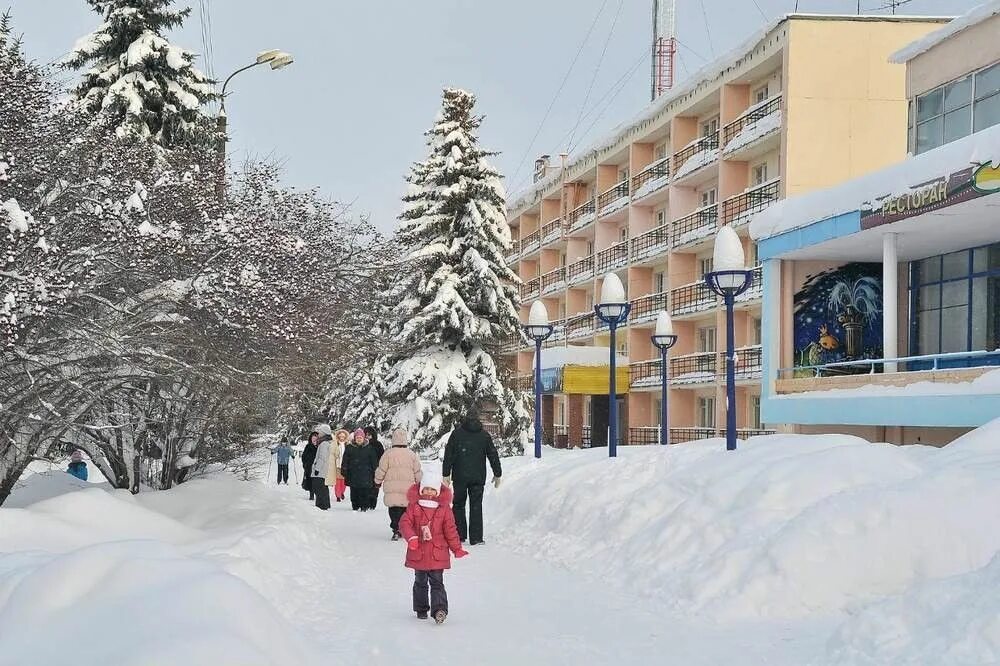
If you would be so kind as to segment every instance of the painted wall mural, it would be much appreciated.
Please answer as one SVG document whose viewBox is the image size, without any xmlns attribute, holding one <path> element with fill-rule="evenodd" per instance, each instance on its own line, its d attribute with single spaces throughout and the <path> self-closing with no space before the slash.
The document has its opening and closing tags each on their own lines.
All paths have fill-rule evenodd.
<svg viewBox="0 0 1000 666">
<path fill-rule="evenodd" d="M 881 263 L 850 263 L 839 267 L 809 276 L 794 297 L 794 337 L 795 363 L 796 367 L 821 365 L 835 362 L 882 357 L 882 304 Z M 843 368 L 844 373 L 867 372 L 868 368 L 860 365 L 857 369 Z M 813 371 L 803 369 L 800 376 L 811 376 Z"/>
</svg>

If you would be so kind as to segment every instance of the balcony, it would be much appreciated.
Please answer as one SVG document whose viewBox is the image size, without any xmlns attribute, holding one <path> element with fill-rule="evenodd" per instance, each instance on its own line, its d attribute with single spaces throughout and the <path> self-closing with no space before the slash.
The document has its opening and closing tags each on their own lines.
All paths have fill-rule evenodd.
<svg viewBox="0 0 1000 666">
<path fill-rule="evenodd" d="M 629 183 L 627 179 L 618 183 L 604 192 L 600 194 L 597 200 L 597 207 L 598 215 L 603 217 L 614 213 L 627 207 L 629 203 Z"/>
<path fill-rule="evenodd" d="M 569 340 L 587 337 L 591 337 L 594 333 L 595 327 L 595 312 L 589 312 L 566 318 L 566 339 Z"/>
<path fill-rule="evenodd" d="M 752 284 L 744 293 L 736 297 L 735 301 L 738 303 L 751 303 L 761 299 L 763 290 L 762 273 L 762 266 L 757 266 L 751 269 L 752 277 Z"/>
<path fill-rule="evenodd" d="M 678 444 L 716 437 L 716 431 L 714 427 L 683 427 L 679 428 L 670 428 L 670 434 L 671 444 Z"/>
<path fill-rule="evenodd" d="M 750 222 L 754 214 L 764 210 L 779 199 L 780 178 L 776 178 L 748 189 L 742 193 L 728 198 L 721 203 L 722 223 L 735 227 L 741 226 Z"/>
<path fill-rule="evenodd" d="M 519 240 L 513 240 L 511 248 L 505 256 L 505 260 L 508 265 L 514 263 L 519 260 L 520 254 L 520 250 L 521 244 Z"/>
<path fill-rule="evenodd" d="M 539 250 L 540 248 L 540 241 L 541 237 L 540 230 L 532 232 L 525 236 L 522 240 L 521 248 L 524 255 L 529 255 Z"/>
<path fill-rule="evenodd" d="M 661 226 L 644 233 L 630 240 L 630 250 L 631 260 L 635 262 L 662 254 L 670 247 L 670 230 L 668 226 Z"/>
<path fill-rule="evenodd" d="M 532 392 L 534 387 L 534 379 L 532 374 L 525 374 L 523 375 L 516 375 L 513 380 L 515 390 L 526 392 Z"/>
<path fill-rule="evenodd" d="M 698 282 L 671 289 L 671 315 L 675 317 L 693 314 L 714 309 L 717 304 L 717 296 L 702 282 Z"/>
<path fill-rule="evenodd" d="M 698 209 L 692 213 L 676 220 L 672 225 L 671 245 L 674 249 L 712 237 L 718 229 L 718 204 L 712 204 Z"/>
<path fill-rule="evenodd" d="M 627 264 L 628 260 L 628 240 L 615 244 L 608 248 L 597 253 L 597 270 L 599 274 L 603 274 L 621 267 Z"/>
<path fill-rule="evenodd" d="M 719 133 L 717 132 L 693 141 L 673 156 L 673 165 L 674 181 L 678 180 L 716 161 L 719 156 Z"/>
<path fill-rule="evenodd" d="M 762 347 L 757 345 L 735 349 L 736 358 L 735 373 L 736 380 L 749 380 L 760 379 L 762 371 Z M 726 362 L 725 351 L 719 352 L 718 364 L 719 375 L 723 377 L 726 370 Z"/>
<path fill-rule="evenodd" d="M 634 325 L 655 320 L 661 311 L 666 310 L 668 306 L 669 292 L 662 292 L 641 297 L 631 301 L 632 306 L 629 318 L 629 322 Z"/>
<path fill-rule="evenodd" d="M 530 300 L 538 297 L 540 293 L 540 278 L 535 278 L 523 284 L 522 284 L 520 292 L 522 302 Z"/>
<path fill-rule="evenodd" d="M 523 332 L 520 331 L 503 337 L 500 342 L 501 353 L 507 354 L 514 353 L 529 346 L 528 340 L 524 337 Z"/>
<path fill-rule="evenodd" d="M 659 426 L 652 426 L 650 427 L 632 427 L 628 428 L 626 444 L 630 445 L 656 445 L 660 443 L 660 430 Z"/>
<path fill-rule="evenodd" d="M 778 94 L 749 108 L 738 118 L 724 127 L 722 131 L 723 139 L 723 153 L 729 155 L 753 144 L 768 135 L 780 129 L 782 120 L 781 108 L 782 96 Z"/>
<path fill-rule="evenodd" d="M 650 360 L 630 364 L 629 368 L 630 382 L 631 388 L 659 386 L 662 380 L 661 373 L 661 362 L 658 360 Z"/>
<path fill-rule="evenodd" d="M 658 191 L 670 183 L 670 157 L 664 157 L 648 166 L 632 178 L 632 197 L 633 201 L 646 197 Z"/>
<path fill-rule="evenodd" d="M 543 346 L 548 347 L 564 344 L 566 339 L 566 319 L 559 319 L 557 320 L 550 321 L 550 324 L 553 328 L 553 333 L 543 344 Z"/>
<path fill-rule="evenodd" d="M 569 226 L 569 232 L 576 232 L 585 228 L 596 220 L 596 205 L 594 201 L 589 201 L 570 212 L 567 219 Z"/>
<path fill-rule="evenodd" d="M 566 283 L 566 267 L 561 267 L 540 277 L 540 293 L 543 295 L 557 291 L 565 287 Z"/>
<path fill-rule="evenodd" d="M 566 272 L 566 279 L 568 285 L 576 284 L 593 278 L 594 272 L 595 259 L 593 255 L 575 262 L 567 267 Z"/>
<path fill-rule="evenodd" d="M 737 438 L 745 440 L 751 437 L 771 435 L 776 434 L 775 430 L 759 428 L 737 428 Z M 725 437 L 725 429 L 720 434 L 721 437 Z"/>
<path fill-rule="evenodd" d="M 698 353 L 670 357 L 670 385 L 694 385 L 710 383 L 714 383 L 716 375 L 717 363 L 716 364 L 717 352 L 700 352 Z"/>
<path fill-rule="evenodd" d="M 549 244 L 557 241 L 562 238 L 563 227 L 562 218 L 558 218 L 543 225 L 540 230 L 540 245 L 543 247 Z"/>
</svg>

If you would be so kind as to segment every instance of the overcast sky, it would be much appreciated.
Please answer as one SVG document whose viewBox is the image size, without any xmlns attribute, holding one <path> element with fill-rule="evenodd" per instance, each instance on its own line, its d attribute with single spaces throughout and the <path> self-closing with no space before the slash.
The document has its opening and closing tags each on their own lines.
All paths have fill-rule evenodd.
<svg viewBox="0 0 1000 666">
<path fill-rule="evenodd" d="M 287 183 L 302 187 L 318 186 L 329 196 L 353 204 L 356 212 L 368 212 L 382 229 L 392 229 L 408 165 L 424 155 L 422 132 L 433 122 L 444 86 L 464 87 L 478 96 L 479 111 L 487 116 L 481 131 L 484 146 L 502 153 L 496 159 L 512 194 L 528 185 L 535 156 L 579 147 L 639 112 L 649 99 L 650 0 L 205 0 L 211 20 L 211 61 L 199 63 L 221 79 L 265 48 L 281 48 L 294 54 L 295 65 L 275 73 L 261 67 L 242 74 L 231 83 L 227 105 L 234 158 L 273 157 L 285 163 Z M 792 10 L 796 0 L 677 0 L 680 80 L 713 56 L 727 51 L 770 18 Z M 60 57 L 101 21 L 84 0 L 0 0 L 0 7 L 10 6 L 29 55 L 45 63 Z M 194 8 L 187 25 L 170 39 L 186 48 L 205 55 L 199 0 L 185 0 L 177 4 Z M 955 15 L 977 4 L 977 0 L 909 0 L 898 13 Z M 799 11 L 855 13 L 858 0 L 799 0 Z M 890 0 L 862 0 L 863 11 L 887 5 Z M 846 45 L 816 45 L 829 50 L 831 59 Z M 565 84 L 543 124 L 543 117 L 565 77 Z"/>
</svg>

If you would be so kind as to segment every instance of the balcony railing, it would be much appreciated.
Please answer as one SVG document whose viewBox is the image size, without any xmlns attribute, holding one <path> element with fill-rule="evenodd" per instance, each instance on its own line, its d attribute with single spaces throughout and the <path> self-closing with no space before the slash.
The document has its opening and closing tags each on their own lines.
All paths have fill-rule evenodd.
<svg viewBox="0 0 1000 666">
<path fill-rule="evenodd" d="M 718 224 L 718 204 L 713 204 L 699 209 L 677 220 L 673 223 L 671 241 L 672 248 L 676 248 L 711 236 L 716 232 Z"/>
<path fill-rule="evenodd" d="M 766 117 L 779 111 L 781 107 L 782 95 L 778 94 L 749 108 L 738 118 L 725 126 L 722 131 L 723 137 L 722 145 L 728 150 L 732 150 L 728 148 L 735 138 L 746 130 L 750 133 L 757 128 L 751 127 Z M 761 128 L 769 131 L 775 128 Z M 761 132 L 761 137 L 768 132 Z M 754 139 L 750 138 L 744 145 Z"/>
<path fill-rule="evenodd" d="M 762 365 L 762 347 L 758 345 L 735 349 L 735 353 L 736 357 L 735 376 L 737 380 L 753 379 L 761 377 Z M 718 375 L 723 376 L 726 370 L 726 356 L 724 351 L 719 352 L 718 365 Z"/>
<path fill-rule="evenodd" d="M 633 388 L 637 387 L 658 385 L 662 382 L 661 373 L 661 363 L 658 359 L 633 363 L 629 365 L 630 384 Z"/>
<path fill-rule="evenodd" d="M 671 443 L 676 444 L 716 437 L 716 431 L 714 427 L 683 427 L 681 428 L 670 428 Z"/>
<path fill-rule="evenodd" d="M 716 157 L 719 146 L 719 133 L 715 132 L 707 136 L 701 137 L 673 155 L 673 170 L 674 178 L 679 178 L 711 162 Z M 697 160 L 685 168 L 685 164 L 692 159 Z M 703 154 L 696 158 L 699 154 Z"/>
<path fill-rule="evenodd" d="M 558 218 L 543 225 L 540 230 L 540 234 L 541 238 L 540 242 L 541 246 L 544 246 L 555 241 L 559 240 L 562 236 L 563 227 L 561 218 Z"/>
<path fill-rule="evenodd" d="M 715 381 L 717 364 L 716 363 L 717 352 L 700 352 L 670 358 L 670 381 L 671 385 L 711 383 Z"/>
<path fill-rule="evenodd" d="M 668 306 L 669 296 L 669 292 L 662 292 L 637 298 L 631 302 L 632 306 L 629 318 L 630 323 L 635 324 L 656 319 L 660 312 L 666 310 Z"/>
<path fill-rule="evenodd" d="M 656 445 L 660 443 L 660 429 L 657 425 L 650 427 L 629 427 L 627 435 L 627 445 Z"/>
<path fill-rule="evenodd" d="M 531 392 L 534 388 L 534 377 L 530 373 L 525 375 L 516 375 L 514 378 L 514 389 L 524 392 Z"/>
<path fill-rule="evenodd" d="M 569 213 L 568 218 L 568 223 L 571 230 L 578 230 L 585 227 L 596 219 L 596 207 L 595 202 L 591 200 L 578 207 Z"/>
<path fill-rule="evenodd" d="M 618 183 L 604 192 L 600 194 L 597 200 L 597 210 L 600 215 L 606 215 L 621 209 L 628 205 L 629 199 L 629 183 L 627 179 Z"/>
<path fill-rule="evenodd" d="M 747 439 L 751 437 L 770 435 L 776 434 L 776 430 L 757 428 L 737 428 L 737 437 L 740 439 Z M 725 436 L 725 430 L 719 435 L 723 437 Z"/>
<path fill-rule="evenodd" d="M 672 316 L 676 316 L 694 313 L 712 309 L 717 305 L 717 296 L 702 282 L 697 282 L 671 289 L 671 310 Z"/>
<path fill-rule="evenodd" d="M 535 231 L 530 233 L 522 239 L 522 253 L 527 254 L 535 251 L 540 248 L 540 241 L 541 237 L 540 230 Z"/>
<path fill-rule="evenodd" d="M 597 253 L 597 269 L 598 273 L 602 274 L 625 265 L 628 261 L 628 241 L 623 241 Z"/>
<path fill-rule="evenodd" d="M 594 273 L 595 258 L 593 255 L 575 262 L 567 267 L 567 272 L 566 279 L 568 284 L 574 284 L 593 277 Z"/>
<path fill-rule="evenodd" d="M 540 294 L 540 278 L 535 278 L 524 283 L 521 287 L 521 298 L 522 302 L 535 298 Z"/>
<path fill-rule="evenodd" d="M 762 266 L 757 266 L 751 269 L 752 277 L 752 283 L 749 289 L 735 298 L 736 301 L 742 303 L 758 300 L 762 297 L 763 289 L 762 277 L 763 273 Z"/>
<path fill-rule="evenodd" d="M 540 290 L 543 295 L 557 290 L 565 286 L 566 282 L 566 267 L 560 267 L 541 276 Z"/>
<path fill-rule="evenodd" d="M 670 157 L 665 157 L 649 165 L 632 178 L 632 199 L 638 199 L 647 196 L 657 191 L 669 183 L 670 175 Z"/>
<path fill-rule="evenodd" d="M 670 231 L 668 226 L 661 226 L 644 233 L 630 240 L 630 251 L 632 260 L 635 261 L 660 254 L 668 248 L 670 244 Z"/>
<path fill-rule="evenodd" d="M 545 341 L 544 346 L 548 347 L 563 344 L 566 339 L 566 319 L 559 319 L 550 321 L 550 324 L 553 328 L 553 334 Z"/>
<path fill-rule="evenodd" d="M 520 331 L 506 336 L 500 340 L 501 349 L 502 353 L 512 353 L 529 346 L 529 342 Z"/>
<path fill-rule="evenodd" d="M 507 253 L 505 257 L 506 263 L 509 264 L 513 263 L 519 259 L 520 255 L 520 251 L 521 245 L 520 240 L 513 240 L 511 249 Z"/>
<path fill-rule="evenodd" d="M 572 339 L 592 336 L 595 329 L 595 312 L 589 312 L 566 318 L 566 335 L 567 339 Z"/>
<path fill-rule="evenodd" d="M 726 199 L 722 202 L 721 211 L 723 224 L 728 224 L 735 227 L 748 223 L 754 214 L 763 210 L 779 199 L 780 179 L 776 178 L 749 189 L 742 193 Z"/>
</svg>

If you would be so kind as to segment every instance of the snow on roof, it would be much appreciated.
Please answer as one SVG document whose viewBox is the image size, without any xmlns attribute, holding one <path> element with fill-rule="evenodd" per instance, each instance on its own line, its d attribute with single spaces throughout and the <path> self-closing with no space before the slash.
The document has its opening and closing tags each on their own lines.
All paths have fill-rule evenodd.
<svg viewBox="0 0 1000 666">
<path fill-rule="evenodd" d="M 609 347 L 589 346 L 567 346 L 563 347 L 554 347 L 542 349 L 541 364 L 543 369 L 561 368 L 568 365 L 579 366 L 599 367 L 609 365 L 610 357 Z M 627 357 L 619 354 L 617 360 L 619 367 L 626 367 L 629 362 Z"/>
<path fill-rule="evenodd" d="M 766 239 L 812 223 L 857 210 L 892 195 L 903 194 L 920 185 L 972 165 L 989 161 L 1000 166 L 1000 124 L 981 131 L 869 174 L 858 177 L 835 186 L 777 201 L 753 217 L 749 228 L 751 237 L 756 240 Z"/>
<path fill-rule="evenodd" d="M 995 15 L 1000 13 L 1000 0 L 991 0 L 975 7 L 965 14 L 956 18 L 941 28 L 932 32 L 897 51 L 890 56 L 889 61 L 896 64 L 903 64 L 922 54 L 962 31 L 986 20 Z"/>
</svg>

